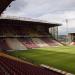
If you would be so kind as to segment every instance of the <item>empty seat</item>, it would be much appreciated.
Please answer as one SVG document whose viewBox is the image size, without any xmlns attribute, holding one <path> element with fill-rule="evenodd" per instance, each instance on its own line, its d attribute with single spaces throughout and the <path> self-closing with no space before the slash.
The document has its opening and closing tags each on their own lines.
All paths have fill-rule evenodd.
<svg viewBox="0 0 75 75">
<path fill-rule="evenodd" d="M 9 75 L 62 75 L 62 74 L 55 72 L 51 70 L 49 70 L 45 68 L 37 66 L 36 66 L 29 64 L 20 62 L 16 60 L 14 60 L 4 57 L 0 56 L 0 64 L 3 68 L 4 67 L 5 70 L 4 73 L 0 67 L 0 74 L 3 75 L 6 73 Z"/>
</svg>

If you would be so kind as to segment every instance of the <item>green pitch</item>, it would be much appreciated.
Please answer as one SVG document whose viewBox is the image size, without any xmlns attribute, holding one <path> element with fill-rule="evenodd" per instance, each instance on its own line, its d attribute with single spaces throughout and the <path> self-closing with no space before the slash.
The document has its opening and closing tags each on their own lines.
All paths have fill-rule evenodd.
<svg viewBox="0 0 75 75">
<path fill-rule="evenodd" d="M 68 47 L 70 46 L 61 46 L 63 47 L 58 47 L 44 48 L 32 49 L 25 51 L 14 51 L 9 53 L 9 54 L 17 57 L 22 59 L 27 60 L 35 64 L 44 64 L 49 65 L 58 69 L 60 69 L 68 72 L 73 73 L 75 74 L 75 47 L 73 46 Z"/>
</svg>

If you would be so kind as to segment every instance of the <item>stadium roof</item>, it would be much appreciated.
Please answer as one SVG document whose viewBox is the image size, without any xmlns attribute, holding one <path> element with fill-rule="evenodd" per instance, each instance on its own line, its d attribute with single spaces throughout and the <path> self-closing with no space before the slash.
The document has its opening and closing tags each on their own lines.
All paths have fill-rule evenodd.
<svg viewBox="0 0 75 75">
<path fill-rule="evenodd" d="M 60 26 L 62 24 L 52 23 L 46 21 L 35 19 L 26 18 L 20 17 L 11 17 L 7 16 L 9 17 L 0 17 L 0 24 L 4 23 L 9 24 L 13 24 L 11 23 L 18 25 L 33 24 L 31 25 L 46 25 L 51 27 Z"/>
<path fill-rule="evenodd" d="M 1 14 L 7 7 L 13 0 L 0 0 L 0 16 Z"/>
<path fill-rule="evenodd" d="M 74 31 L 73 33 L 68 33 L 71 35 L 75 35 Z"/>
</svg>

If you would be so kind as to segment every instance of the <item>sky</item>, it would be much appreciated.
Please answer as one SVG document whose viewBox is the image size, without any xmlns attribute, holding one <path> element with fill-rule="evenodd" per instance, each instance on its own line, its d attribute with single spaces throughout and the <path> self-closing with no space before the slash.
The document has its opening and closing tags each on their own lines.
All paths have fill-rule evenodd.
<svg viewBox="0 0 75 75">
<path fill-rule="evenodd" d="M 75 22 L 75 0 L 17 0 L 13 1 L 11 4 L 10 3 L 11 7 L 8 7 L 4 13 L 3 15 L 5 16 L 9 15 L 10 16 L 25 17 L 30 18 L 34 18 L 47 21 L 54 23 L 60 23 L 63 25 L 59 27 L 59 34 L 66 34 L 68 32 L 75 32 L 75 24 L 74 26 Z M 67 25 L 66 23 L 66 18 L 68 21 Z M 68 29 L 69 30 L 66 29 L 67 27 Z"/>
</svg>

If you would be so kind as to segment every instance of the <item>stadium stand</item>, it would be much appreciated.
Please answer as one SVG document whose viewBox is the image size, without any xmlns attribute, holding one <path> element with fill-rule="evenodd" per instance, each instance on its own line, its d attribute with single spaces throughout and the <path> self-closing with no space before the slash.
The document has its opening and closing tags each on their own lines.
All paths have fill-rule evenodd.
<svg viewBox="0 0 75 75">
<path fill-rule="evenodd" d="M 58 73 L 48 69 L 38 66 L 33 65 L 26 63 L 25 63 L 15 60 L 9 58 L 4 56 L 0 56 L 0 67 L 1 65 L 0 70 L 1 68 L 0 73 L 2 75 L 63 75 L 59 73 Z M 7 62 L 6 63 L 6 61 L 7 61 Z M 9 65 L 9 63 L 10 63 L 10 64 Z"/>
<path fill-rule="evenodd" d="M 71 45 L 75 45 L 75 33 L 70 33 L 68 34 L 69 40 L 69 44 Z"/>
<path fill-rule="evenodd" d="M 50 38 L 46 38 L 42 37 L 44 38 L 40 38 L 48 44 L 48 45 L 53 46 L 55 45 L 55 42 L 52 41 L 54 40 Z"/>
<path fill-rule="evenodd" d="M 33 38 L 31 39 L 35 42 L 34 43 L 38 45 L 38 47 L 49 47 L 48 44 L 45 43 L 45 42 L 38 38 Z"/>
<path fill-rule="evenodd" d="M 0 38 L 0 50 L 12 50 L 10 48 L 6 43 L 5 38 Z"/>
<path fill-rule="evenodd" d="M 8 46 L 13 50 L 27 50 L 27 48 L 20 42 L 15 38 L 7 38 L 5 39 Z"/>
<path fill-rule="evenodd" d="M 1 17 L 0 20 L 1 28 L 0 29 L 0 33 L 1 31 L 0 37 L 8 38 L 10 38 L 6 40 L 7 44 L 7 46 L 8 44 L 10 48 L 15 50 L 15 49 L 19 50 L 23 49 L 22 50 L 26 49 L 25 50 L 28 48 L 34 48 L 43 47 L 58 46 L 61 44 L 57 42 L 59 41 L 54 40 L 55 38 L 55 36 L 54 38 L 50 32 L 49 34 L 49 27 L 51 27 L 60 26 L 57 24 L 52 24 L 40 22 L 37 22 L 33 20 L 34 21 L 28 21 L 30 20 L 27 21 L 23 19 L 21 20 L 22 19 L 17 20 L 16 18 L 16 21 L 13 17 L 13 20 L 10 16 L 10 18 L 6 17 L 5 19 L 5 17 Z M 12 38 L 14 39 L 9 39 Z M 36 27 L 35 25 L 36 23 Z"/>
<path fill-rule="evenodd" d="M 38 46 L 29 38 L 19 38 L 20 42 L 26 46 L 28 48 L 37 48 Z"/>
<path fill-rule="evenodd" d="M 47 28 L 46 29 L 50 28 L 49 27 L 59 26 L 59 24 L 51 24 L 50 22 L 50 24 L 47 22 L 34 20 L 32 19 L 19 18 L 13 17 L 15 18 L 7 17 L 1 17 L 2 12 L 3 12 L 12 1 L 15 1 L 13 0 L 0 0 L 0 50 L 4 51 L 3 50 L 6 52 L 8 50 L 27 50 L 27 48 L 31 48 L 44 47 L 48 46 L 47 42 L 45 42 L 41 39 L 38 37 L 49 37 L 49 35 L 47 34 L 45 34 L 45 30 L 42 34 L 40 31 L 40 33 L 36 30 L 38 29 L 42 29 L 38 27 L 37 28 L 38 24 L 39 26 L 41 25 L 43 26 L 40 26 L 45 28 L 46 25 Z M 9 55 L 0 52 L 0 75 L 63 75 L 61 74 L 56 72 L 42 67 L 29 64 L 24 62 L 24 64 L 22 61 L 18 61 L 17 58 L 15 60 L 11 58 L 7 57 Z M 38 42 L 39 44 L 39 45 L 37 44 Z M 35 27 L 36 24 L 36 28 Z"/>
</svg>

